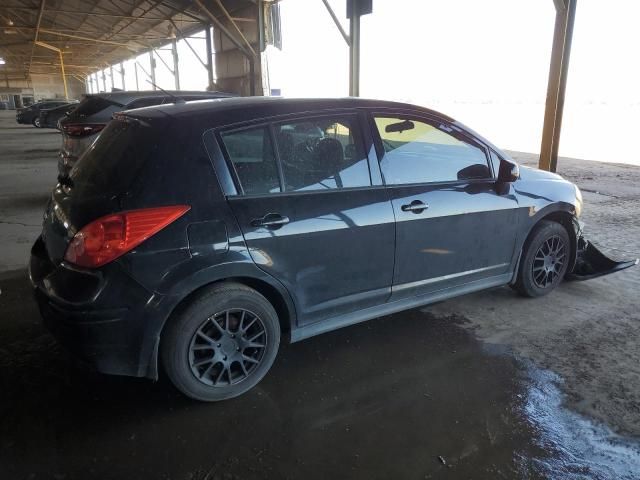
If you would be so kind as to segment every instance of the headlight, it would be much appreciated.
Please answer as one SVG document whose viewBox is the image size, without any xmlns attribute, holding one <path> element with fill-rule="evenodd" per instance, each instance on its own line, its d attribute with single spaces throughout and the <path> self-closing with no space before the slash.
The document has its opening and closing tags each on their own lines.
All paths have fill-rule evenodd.
<svg viewBox="0 0 640 480">
<path fill-rule="evenodd" d="M 575 205 L 575 214 L 578 219 L 580 217 L 582 212 L 583 200 L 581 192 L 578 187 L 574 185 L 575 189 L 576 200 Z"/>
</svg>

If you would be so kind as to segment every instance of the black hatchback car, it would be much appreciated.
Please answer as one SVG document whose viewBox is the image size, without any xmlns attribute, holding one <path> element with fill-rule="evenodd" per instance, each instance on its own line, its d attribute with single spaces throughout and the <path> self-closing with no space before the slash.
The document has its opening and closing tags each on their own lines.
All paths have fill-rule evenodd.
<svg viewBox="0 0 640 480">
<path fill-rule="evenodd" d="M 160 363 L 177 388 L 192 398 L 211 401 L 235 397 L 255 385 L 272 365 L 282 338 L 293 342 L 358 322 L 491 287 L 510 285 L 523 295 L 534 297 L 550 293 L 564 277 L 587 278 L 623 269 L 636 262 L 612 262 L 584 240 L 578 222 L 583 202 L 578 187 L 554 174 L 518 166 L 495 146 L 447 116 L 412 105 L 358 99 L 306 100 L 239 98 L 145 108 L 118 114 L 54 191 L 44 216 L 43 233 L 32 248 L 30 276 L 44 321 L 59 339 L 105 373 L 157 378 Z"/>
</svg>

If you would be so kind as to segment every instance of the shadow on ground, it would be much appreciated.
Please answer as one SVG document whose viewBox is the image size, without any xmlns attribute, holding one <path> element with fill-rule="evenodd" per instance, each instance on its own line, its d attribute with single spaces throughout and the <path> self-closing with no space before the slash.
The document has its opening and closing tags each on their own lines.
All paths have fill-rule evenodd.
<svg viewBox="0 0 640 480">
<path fill-rule="evenodd" d="M 544 392 L 553 380 L 530 376 L 532 367 L 521 365 L 512 356 L 486 350 L 455 318 L 440 318 L 414 310 L 283 347 L 273 369 L 258 388 L 237 399 L 217 404 L 201 404 L 184 398 L 167 383 L 99 375 L 75 363 L 41 327 L 24 270 L 0 275 L 1 338 L 0 355 L 0 478 L 142 478 L 203 479 L 301 478 L 551 478 L 553 470 L 563 478 L 607 478 L 580 458 L 582 451 L 568 459 L 562 438 L 550 436 L 545 420 L 555 421 L 550 406 L 562 411 L 559 391 Z"/>
</svg>

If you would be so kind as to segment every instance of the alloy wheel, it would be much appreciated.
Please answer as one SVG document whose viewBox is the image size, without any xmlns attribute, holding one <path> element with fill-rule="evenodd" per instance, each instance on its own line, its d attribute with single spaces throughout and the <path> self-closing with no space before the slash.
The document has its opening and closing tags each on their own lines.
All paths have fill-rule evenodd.
<svg viewBox="0 0 640 480">
<path fill-rule="evenodd" d="M 535 255 L 532 268 L 533 280 L 536 286 L 540 288 L 547 288 L 555 283 L 562 272 L 566 259 L 566 245 L 562 238 L 558 235 L 554 235 L 542 243 Z"/>
<path fill-rule="evenodd" d="M 197 379 L 207 385 L 217 387 L 225 387 L 240 383 L 252 374 L 257 368 L 263 359 L 267 343 L 267 333 L 264 323 L 256 314 L 244 309 L 229 309 L 207 318 L 193 335 L 189 348 L 189 364 L 192 372 Z"/>
</svg>

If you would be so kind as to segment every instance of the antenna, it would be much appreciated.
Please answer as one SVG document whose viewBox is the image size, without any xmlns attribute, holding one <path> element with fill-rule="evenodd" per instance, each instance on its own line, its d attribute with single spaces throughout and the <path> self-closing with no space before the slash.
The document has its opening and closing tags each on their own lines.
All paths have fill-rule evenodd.
<svg viewBox="0 0 640 480">
<path fill-rule="evenodd" d="M 171 97 L 175 100 L 175 103 L 186 103 L 184 99 L 184 98 L 177 97 L 177 96 L 167 91 L 160 87 L 155 83 L 150 80 L 145 80 L 155 88 L 161 91 L 165 94 Z"/>
</svg>

